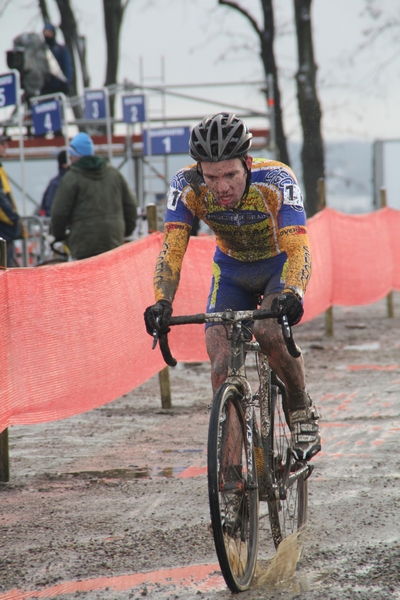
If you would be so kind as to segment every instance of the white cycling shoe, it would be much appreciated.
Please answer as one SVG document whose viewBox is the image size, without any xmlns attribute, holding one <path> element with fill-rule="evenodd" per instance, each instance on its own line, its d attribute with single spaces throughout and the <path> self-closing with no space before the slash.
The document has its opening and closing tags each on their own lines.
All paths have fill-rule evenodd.
<svg viewBox="0 0 400 600">
<path fill-rule="evenodd" d="M 289 412 L 291 435 L 291 451 L 295 459 L 301 461 L 308 461 L 321 450 L 321 438 L 319 430 L 319 421 L 320 416 L 309 395 L 305 394 L 309 403 L 307 407 L 295 410 Z"/>
</svg>

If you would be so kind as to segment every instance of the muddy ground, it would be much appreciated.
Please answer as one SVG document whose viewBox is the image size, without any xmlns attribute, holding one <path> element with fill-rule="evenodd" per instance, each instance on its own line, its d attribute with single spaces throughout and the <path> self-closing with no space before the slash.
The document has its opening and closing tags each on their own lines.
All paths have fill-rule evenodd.
<svg viewBox="0 0 400 600">
<path fill-rule="evenodd" d="M 158 376 L 107 406 L 59 422 L 10 428 L 11 482 L 0 486 L 0 600 L 47 597 L 115 600 L 144 598 L 221 599 L 233 598 L 221 579 L 210 533 L 205 470 L 210 385 L 208 364 L 180 365 L 171 371 L 173 410 L 160 410 Z M 366 307 L 334 308 L 334 338 L 326 338 L 324 316 L 295 329 L 296 337 L 304 352 L 309 390 L 322 414 L 323 451 L 313 461 L 315 469 L 310 481 L 309 522 L 302 554 L 294 578 L 279 586 L 253 589 L 240 595 L 240 599 L 284 598 L 341 600 L 351 598 L 377 600 L 400 597 L 400 294 L 394 294 L 396 318 L 387 319 L 385 301 Z M 265 566 L 273 554 L 268 533 L 267 518 L 262 519 L 261 565 Z"/>
</svg>

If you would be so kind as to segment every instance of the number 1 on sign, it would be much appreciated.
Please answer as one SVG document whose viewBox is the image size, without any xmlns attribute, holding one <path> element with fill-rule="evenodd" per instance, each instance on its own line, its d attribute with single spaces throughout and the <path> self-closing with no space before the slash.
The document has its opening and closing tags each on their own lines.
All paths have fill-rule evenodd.
<svg viewBox="0 0 400 600">
<path fill-rule="evenodd" d="M 162 139 L 162 143 L 164 144 L 166 154 L 171 152 L 171 137 L 169 136 L 167 137 Z"/>
</svg>

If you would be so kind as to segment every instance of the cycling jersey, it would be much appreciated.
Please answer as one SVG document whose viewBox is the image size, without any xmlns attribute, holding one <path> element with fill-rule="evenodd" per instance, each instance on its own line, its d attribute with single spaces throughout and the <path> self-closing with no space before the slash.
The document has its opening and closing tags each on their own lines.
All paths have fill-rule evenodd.
<svg viewBox="0 0 400 600">
<path fill-rule="evenodd" d="M 259 158 L 254 158 L 251 169 L 251 181 L 248 192 L 234 209 L 227 209 L 217 205 L 211 192 L 205 183 L 195 164 L 185 167 L 174 176 L 168 195 L 167 211 L 165 221 L 163 246 L 158 258 L 154 280 L 156 300 L 164 298 L 172 301 L 178 286 L 183 257 L 186 250 L 194 217 L 196 216 L 207 224 L 216 236 L 217 249 L 225 255 L 243 263 L 251 263 L 273 258 L 283 253 L 286 255 L 285 274 L 285 287 L 297 288 L 303 294 L 311 274 L 311 260 L 302 195 L 293 172 L 289 167 L 280 162 Z"/>
</svg>

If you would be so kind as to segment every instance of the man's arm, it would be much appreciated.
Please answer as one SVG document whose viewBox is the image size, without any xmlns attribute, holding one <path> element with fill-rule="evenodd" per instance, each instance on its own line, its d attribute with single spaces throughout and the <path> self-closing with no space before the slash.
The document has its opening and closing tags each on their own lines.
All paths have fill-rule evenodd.
<svg viewBox="0 0 400 600">
<path fill-rule="evenodd" d="M 51 212 L 51 232 L 57 240 L 64 240 L 66 236 L 66 230 L 71 220 L 72 212 L 75 201 L 76 192 L 75 187 L 70 181 L 69 174 L 66 173 L 60 183 L 55 194 Z"/>
<path fill-rule="evenodd" d="M 154 276 L 154 281 L 155 297 L 157 301 L 164 299 L 172 302 L 174 298 L 179 285 L 181 269 L 184 255 L 186 251 L 191 231 L 191 226 L 187 224 L 179 222 L 166 222 L 164 230 L 164 238 L 162 247 L 157 260 Z"/>
<path fill-rule="evenodd" d="M 307 286 L 311 276 L 312 266 L 311 254 L 306 226 L 289 226 L 281 230 L 279 236 L 281 249 L 287 253 L 288 261 L 285 287 L 291 289 L 301 298 L 303 297 Z"/>
<path fill-rule="evenodd" d="M 121 181 L 122 197 L 123 205 L 123 209 L 125 225 L 125 237 L 131 235 L 135 228 L 137 219 L 137 203 L 136 198 L 130 189 L 124 177 L 120 173 Z"/>
<path fill-rule="evenodd" d="M 65 76 L 67 80 L 68 85 L 71 85 L 73 80 L 74 72 L 73 62 L 72 59 L 71 54 L 67 46 L 65 46 L 64 49 L 64 67 L 63 71 Z"/>
<path fill-rule="evenodd" d="M 303 197 L 294 174 L 290 168 L 280 163 L 281 169 L 277 172 L 276 179 L 272 182 L 277 190 L 276 194 L 277 200 L 275 217 L 278 227 L 278 244 L 281 251 L 286 253 L 288 259 L 285 269 L 285 286 L 302 300 L 311 275 L 311 254 L 306 224 L 306 216 L 303 204 Z"/>
<path fill-rule="evenodd" d="M 53 200 L 57 187 L 54 183 L 54 180 L 51 180 L 48 185 L 43 195 L 41 206 L 41 213 L 44 213 L 45 216 L 51 216 L 51 209 Z"/>
</svg>

